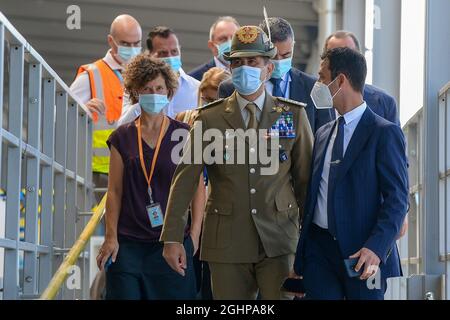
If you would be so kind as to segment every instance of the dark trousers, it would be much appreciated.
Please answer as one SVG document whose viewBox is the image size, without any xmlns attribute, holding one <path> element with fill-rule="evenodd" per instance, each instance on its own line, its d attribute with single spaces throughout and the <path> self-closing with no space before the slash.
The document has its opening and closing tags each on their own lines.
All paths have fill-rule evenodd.
<svg viewBox="0 0 450 320">
<path fill-rule="evenodd" d="M 193 257 L 194 269 L 196 278 L 197 300 L 213 300 L 211 286 L 210 273 L 209 266 L 207 262 L 200 260 L 200 250 L 198 250 L 196 255 Z"/>
<path fill-rule="evenodd" d="M 109 267 L 106 273 L 107 278 L 106 285 L 106 300 L 176 300 L 180 299 L 187 300 L 191 300 L 195 299 L 196 291 L 195 274 L 194 274 L 192 258 L 193 252 L 193 244 L 191 238 L 187 237 L 184 242 L 187 259 L 187 267 L 184 277 L 173 271 L 162 256 L 163 246 L 160 242 L 150 244 L 120 239 L 119 242 L 119 250 L 116 262 Z"/>
<path fill-rule="evenodd" d="M 306 299 L 315 300 L 340 300 L 344 299 L 355 300 L 383 300 L 386 289 L 386 283 L 385 279 L 381 279 L 378 285 L 368 285 L 368 281 L 363 281 L 358 278 L 351 278 L 346 274 L 345 267 L 343 260 L 349 257 L 343 257 L 340 251 L 337 241 L 324 229 L 312 224 L 305 244 L 304 253 L 304 283 L 306 294 Z"/>
<path fill-rule="evenodd" d="M 200 291 L 201 293 L 201 299 L 204 300 L 213 300 L 212 290 L 211 285 L 211 276 L 210 272 L 209 265 L 206 261 L 201 261 L 202 266 L 201 285 Z"/>
</svg>

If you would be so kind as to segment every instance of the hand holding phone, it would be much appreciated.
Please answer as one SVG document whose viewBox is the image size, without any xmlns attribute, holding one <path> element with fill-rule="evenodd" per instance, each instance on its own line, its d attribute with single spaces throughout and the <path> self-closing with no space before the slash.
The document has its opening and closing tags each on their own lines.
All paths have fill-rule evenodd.
<svg viewBox="0 0 450 320">
<path fill-rule="evenodd" d="M 106 262 L 104 268 L 105 272 L 108 271 L 109 266 L 112 264 L 112 256 L 110 256 Z"/>
<path fill-rule="evenodd" d="M 359 260 L 359 256 L 358 258 L 353 258 L 345 259 L 344 261 L 345 267 L 347 274 L 350 278 L 360 277 L 363 271 L 363 268 L 362 268 L 357 272 L 355 269 L 356 266 Z"/>
<path fill-rule="evenodd" d="M 304 286 L 302 278 L 286 278 L 282 285 L 281 290 L 285 292 L 304 294 L 305 292 Z"/>
</svg>

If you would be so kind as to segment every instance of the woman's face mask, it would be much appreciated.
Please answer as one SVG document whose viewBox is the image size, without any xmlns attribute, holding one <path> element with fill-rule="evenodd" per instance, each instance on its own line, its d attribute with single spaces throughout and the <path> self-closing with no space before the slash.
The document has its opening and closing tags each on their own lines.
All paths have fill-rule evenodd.
<svg viewBox="0 0 450 320">
<path fill-rule="evenodd" d="M 165 106 L 169 104 L 169 101 L 167 95 L 155 94 L 140 94 L 139 97 L 139 103 L 143 111 L 149 114 L 156 114 L 160 113 Z"/>
</svg>

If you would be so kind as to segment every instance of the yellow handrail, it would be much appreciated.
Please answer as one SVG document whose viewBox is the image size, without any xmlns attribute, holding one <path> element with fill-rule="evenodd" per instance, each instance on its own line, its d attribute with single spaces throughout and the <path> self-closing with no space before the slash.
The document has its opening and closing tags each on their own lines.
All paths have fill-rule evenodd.
<svg viewBox="0 0 450 320">
<path fill-rule="evenodd" d="M 68 271 L 71 266 L 73 266 L 92 235 L 103 216 L 106 202 L 107 195 L 106 192 L 101 201 L 95 210 L 91 218 L 81 234 L 79 238 L 70 250 L 63 262 L 54 275 L 48 286 L 43 293 L 40 298 L 40 300 L 53 300 L 58 292 L 63 283 L 68 275 Z"/>
</svg>

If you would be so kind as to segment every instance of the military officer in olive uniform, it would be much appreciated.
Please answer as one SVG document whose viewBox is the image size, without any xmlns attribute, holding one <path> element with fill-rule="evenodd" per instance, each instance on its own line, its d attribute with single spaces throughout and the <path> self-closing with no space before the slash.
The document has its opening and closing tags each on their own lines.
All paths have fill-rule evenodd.
<svg viewBox="0 0 450 320">
<path fill-rule="evenodd" d="M 210 264 L 213 295 L 215 299 L 255 299 L 259 291 L 262 299 L 279 299 L 284 297 L 280 290 L 283 281 L 292 269 L 294 256 L 299 235 L 299 218 L 302 212 L 310 170 L 310 163 L 312 154 L 313 136 L 303 104 L 283 98 L 275 98 L 265 91 L 264 81 L 270 79 L 273 65 L 269 60 L 276 55 L 276 49 L 262 30 L 255 26 L 243 26 L 233 36 L 231 50 L 226 56 L 230 63 L 235 91 L 229 98 L 222 99 L 200 108 L 198 117 L 188 140 L 182 162 L 178 165 L 172 183 L 161 239 L 164 243 L 164 256 L 169 265 L 183 276 L 186 265 L 185 251 L 183 245 L 183 233 L 187 218 L 187 209 L 195 191 L 194 185 L 198 184 L 198 177 L 206 165 L 209 181 L 210 195 L 207 201 L 201 248 L 201 258 Z M 267 141 L 276 141 L 275 147 L 270 142 L 267 152 L 277 155 L 278 166 L 276 171 L 270 174 L 263 174 L 263 163 L 248 161 L 256 152 L 256 145 L 241 133 L 250 129 L 265 132 Z M 195 140 L 196 130 L 206 131 L 211 128 L 218 129 L 223 135 L 221 152 L 215 152 L 216 162 L 212 163 L 206 159 L 190 164 L 185 161 L 187 157 L 192 157 L 192 150 L 204 151 L 208 143 Z M 246 157 L 243 163 L 228 164 L 228 160 L 240 158 L 244 152 Z M 229 143 L 235 138 L 238 143 Z"/>
</svg>

